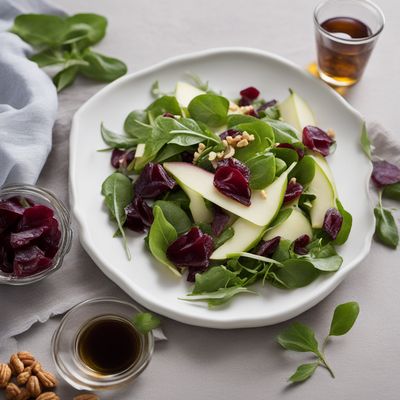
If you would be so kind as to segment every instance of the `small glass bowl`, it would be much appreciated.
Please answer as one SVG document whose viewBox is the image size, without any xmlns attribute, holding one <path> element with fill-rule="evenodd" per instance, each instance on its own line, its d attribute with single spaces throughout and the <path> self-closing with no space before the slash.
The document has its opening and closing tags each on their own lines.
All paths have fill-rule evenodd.
<svg viewBox="0 0 400 400">
<path fill-rule="evenodd" d="M 111 317 L 120 319 L 130 323 L 133 316 L 142 311 L 134 305 L 116 298 L 105 297 L 87 300 L 77 305 L 66 314 L 54 334 L 52 340 L 52 355 L 58 372 L 69 384 L 79 390 L 106 390 L 115 389 L 139 376 L 147 366 L 151 359 L 154 348 L 154 338 L 152 332 L 145 334 L 136 331 L 141 340 L 141 345 L 140 354 L 137 360 L 124 371 L 112 374 L 98 374 L 82 362 L 77 349 L 77 344 L 78 338 L 84 328 L 92 321 L 100 317 Z"/>
<path fill-rule="evenodd" d="M 31 185 L 11 185 L 0 188 L 0 200 L 4 200 L 12 197 L 19 196 L 31 199 L 38 204 L 42 204 L 52 209 L 54 213 L 54 217 L 57 219 L 61 233 L 59 248 L 53 259 L 52 265 L 48 268 L 35 274 L 24 277 L 18 277 L 12 274 L 8 274 L 0 271 L 0 284 L 19 285 L 27 285 L 39 281 L 59 269 L 63 262 L 64 257 L 70 250 L 72 238 L 72 230 L 70 224 L 70 213 L 62 202 L 56 198 L 54 194 L 47 190 L 37 186 Z"/>
</svg>

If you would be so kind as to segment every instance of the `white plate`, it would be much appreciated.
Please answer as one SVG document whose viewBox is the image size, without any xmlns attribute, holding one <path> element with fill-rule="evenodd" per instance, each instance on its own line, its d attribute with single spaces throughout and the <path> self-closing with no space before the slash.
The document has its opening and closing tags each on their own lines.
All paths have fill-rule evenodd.
<svg viewBox="0 0 400 400">
<path fill-rule="evenodd" d="M 285 59 L 262 51 L 244 48 L 222 48 L 178 57 L 161 63 L 140 72 L 123 77 L 109 85 L 86 102 L 74 116 L 70 144 L 70 175 L 71 207 L 78 223 L 81 243 L 100 269 L 134 299 L 151 310 L 179 321 L 194 325 L 217 328 L 237 328 L 262 326 L 278 323 L 293 317 L 310 308 L 327 296 L 368 253 L 374 229 L 374 219 L 368 196 L 367 184 L 371 170 L 370 164 L 360 149 L 359 140 L 363 119 L 348 103 L 328 87 Z M 345 260 L 339 272 L 320 278 L 308 286 L 300 289 L 289 291 L 277 289 L 269 285 L 256 287 L 259 295 L 240 295 L 224 308 L 209 310 L 204 304 L 187 302 L 177 299 L 189 292 L 189 285 L 171 274 L 165 267 L 157 263 L 144 247 L 143 235 L 129 234 L 128 241 L 134 259 L 128 262 L 120 239 L 112 239 L 115 227 L 109 220 L 100 191 L 102 182 L 112 171 L 110 164 L 110 153 L 95 151 L 105 147 L 100 135 L 100 122 L 104 121 L 106 126 L 112 130 L 122 132 L 123 122 L 127 114 L 134 109 L 143 109 L 151 102 L 150 87 L 155 80 L 159 80 L 162 90 L 171 91 L 178 80 L 182 80 L 186 71 L 194 72 L 209 82 L 211 87 L 230 98 L 236 98 L 240 89 L 251 85 L 257 87 L 266 99 L 276 98 L 282 100 L 287 96 L 289 87 L 294 89 L 307 100 L 317 117 L 319 125 L 324 128 L 332 128 L 337 134 L 337 150 L 329 159 L 336 181 L 341 201 L 353 216 L 353 228 L 348 242 L 338 250 Z"/>
</svg>

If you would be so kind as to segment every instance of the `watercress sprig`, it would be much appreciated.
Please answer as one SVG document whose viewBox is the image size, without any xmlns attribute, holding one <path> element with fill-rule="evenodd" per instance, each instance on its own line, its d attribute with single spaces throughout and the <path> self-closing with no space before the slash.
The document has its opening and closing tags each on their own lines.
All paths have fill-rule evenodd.
<svg viewBox="0 0 400 400">
<path fill-rule="evenodd" d="M 300 365 L 297 369 L 294 374 L 290 376 L 288 380 L 293 383 L 302 382 L 310 378 L 314 373 L 319 365 L 327 369 L 332 377 L 335 378 L 334 372 L 328 364 L 324 353 L 326 345 L 332 336 L 341 336 L 347 333 L 353 326 L 359 314 L 359 306 L 357 302 L 349 302 L 337 306 L 335 309 L 328 334 L 324 340 L 321 347 L 316 338 L 313 330 L 306 325 L 296 322 L 291 325 L 276 337 L 278 342 L 284 349 L 300 352 L 311 352 L 317 357 L 314 362 Z"/>
</svg>

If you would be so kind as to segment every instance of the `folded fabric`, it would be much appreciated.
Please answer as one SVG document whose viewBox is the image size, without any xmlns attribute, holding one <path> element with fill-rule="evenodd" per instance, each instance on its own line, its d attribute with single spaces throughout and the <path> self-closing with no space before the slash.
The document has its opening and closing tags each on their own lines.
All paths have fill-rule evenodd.
<svg viewBox="0 0 400 400">
<path fill-rule="evenodd" d="M 12 0 L 0 0 L 0 7 L 0 149 L 0 185 L 14 183 L 35 183 L 51 149 L 52 129 L 56 115 L 57 107 L 57 93 L 49 77 L 27 58 L 32 52 L 32 48 L 15 35 L 6 31 L 11 26 L 16 15 L 23 13 L 55 13 L 62 16 L 62 11 L 49 5 L 46 1 Z"/>
</svg>

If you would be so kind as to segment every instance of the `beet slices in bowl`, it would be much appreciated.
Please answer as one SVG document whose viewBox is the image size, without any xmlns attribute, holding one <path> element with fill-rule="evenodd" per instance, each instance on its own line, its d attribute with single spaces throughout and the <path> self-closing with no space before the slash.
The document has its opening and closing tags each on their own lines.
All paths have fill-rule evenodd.
<svg viewBox="0 0 400 400">
<path fill-rule="evenodd" d="M 20 285 L 36 282 L 59 268 L 62 264 L 64 257 L 70 249 L 72 236 L 69 213 L 63 204 L 51 193 L 44 189 L 35 186 L 25 185 L 3 187 L 0 191 L 0 283 Z"/>
</svg>

